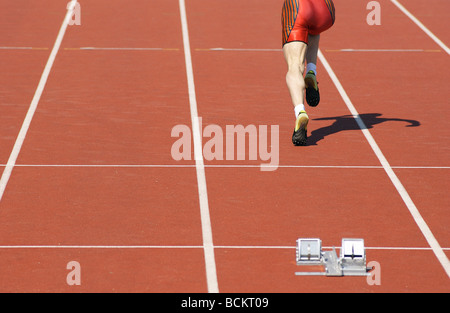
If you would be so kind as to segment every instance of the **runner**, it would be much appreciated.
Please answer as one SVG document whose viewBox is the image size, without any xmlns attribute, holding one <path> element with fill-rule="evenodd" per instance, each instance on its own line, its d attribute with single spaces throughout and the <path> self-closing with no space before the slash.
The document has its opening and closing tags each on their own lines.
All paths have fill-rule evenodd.
<svg viewBox="0 0 450 313">
<path fill-rule="evenodd" d="M 305 97 L 308 104 L 313 107 L 318 105 L 320 100 L 320 96 L 316 78 L 317 73 L 316 71 L 317 55 L 319 46 L 320 34 L 328 29 L 334 24 L 335 18 L 335 9 L 332 0 L 285 0 L 282 11 L 282 35 L 283 53 L 288 66 L 288 71 L 286 77 L 286 81 L 294 107 L 296 121 L 292 141 L 295 146 L 306 145 L 307 139 L 307 127 L 309 118 L 305 110 L 304 101 Z M 306 74 L 304 78 L 305 64 L 306 59 Z"/>
</svg>

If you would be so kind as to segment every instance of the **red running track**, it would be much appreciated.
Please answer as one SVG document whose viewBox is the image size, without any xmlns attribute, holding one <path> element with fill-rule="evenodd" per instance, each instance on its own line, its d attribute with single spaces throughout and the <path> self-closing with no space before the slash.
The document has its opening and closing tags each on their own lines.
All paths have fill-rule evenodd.
<svg viewBox="0 0 450 313">
<path fill-rule="evenodd" d="M 199 200 L 197 173 L 202 171 L 201 162 L 173 160 L 171 129 L 179 124 L 191 126 L 189 87 L 187 76 L 179 2 L 175 0 L 136 0 L 126 7 L 121 0 L 81 0 L 81 24 L 68 27 L 0 203 L 0 291 L 7 292 L 338 292 L 450 292 L 448 274 L 405 204 L 348 108 L 322 62 L 317 65 L 322 101 L 318 107 L 307 109 L 311 119 L 308 147 L 292 147 L 293 114 L 284 80 L 285 66 L 280 47 L 280 17 L 282 1 L 236 0 L 220 1 L 186 0 L 186 10 L 197 110 L 204 126 L 215 124 L 225 129 L 227 125 L 279 125 L 279 169 L 260 172 L 261 159 L 249 160 L 248 151 L 244 160 L 204 161 L 210 226 L 205 225 L 205 206 Z M 381 0 L 382 22 L 380 26 L 368 26 L 366 3 L 356 0 L 336 1 L 337 21 L 333 28 L 322 36 L 321 50 L 377 144 L 445 254 L 449 256 L 448 140 L 450 136 L 446 120 L 448 109 L 448 54 L 390 1 Z M 0 3 L 1 67 L 7 70 L 1 72 L 0 157 L 1 171 L 5 168 L 66 12 L 66 4 L 48 0 L 44 4 L 24 0 Z M 338 246 L 343 237 L 365 238 L 368 259 L 381 265 L 381 285 L 369 285 L 364 277 L 337 278 L 296 276 L 295 242 L 298 237 L 319 237 L 325 247 Z M 402 4 L 442 41 L 448 44 L 448 21 L 439 17 L 449 4 L 441 0 L 431 0 L 427 6 L 417 0 L 402 0 Z M 69 261 L 78 261 L 82 270 L 81 286 L 69 286 L 66 281 Z M 207 254 L 211 235 L 214 258 Z"/>
</svg>

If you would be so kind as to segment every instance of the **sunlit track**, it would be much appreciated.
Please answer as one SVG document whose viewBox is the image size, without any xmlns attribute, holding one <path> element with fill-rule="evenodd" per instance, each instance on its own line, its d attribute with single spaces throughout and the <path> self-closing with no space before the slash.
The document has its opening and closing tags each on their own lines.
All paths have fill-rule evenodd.
<svg viewBox="0 0 450 313">
<path fill-rule="evenodd" d="M 446 45 L 434 34 L 421 22 L 402 5 L 399 1 L 395 0 L 390 1 L 394 4 L 423 31 L 434 41 L 448 54 L 450 55 L 450 48 Z"/>
<path fill-rule="evenodd" d="M 424 219 L 407 191 L 398 177 L 395 173 L 381 150 L 354 106 L 330 65 L 319 49 L 319 58 L 324 65 L 327 71 L 352 115 L 353 115 L 360 128 L 390 179 L 405 203 L 421 231 L 427 240 L 433 251 L 449 277 L 450 279 L 450 262 L 439 243 Z"/>
<path fill-rule="evenodd" d="M 448 44 L 441 13 L 450 8 L 446 1 L 431 0 L 426 10 L 420 1 L 381 0 L 381 25 L 368 25 L 366 2 L 358 0 L 335 1 L 337 16 L 336 25 L 322 35 L 317 69 L 322 103 L 316 108 L 306 107 L 310 120 L 306 147 L 292 147 L 291 139 L 294 117 L 285 80 L 286 66 L 280 44 L 280 16 L 283 0 L 270 1 L 252 0 L 136 0 L 124 7 L 123 0 L 67 1 L 63 4 L 46 0 L 43 8 L 34 2 L 24 8 L 17 2 L 3 3 L 8 12 L 0 12 L 7 28 L 1 31 L 0 62 L 6 69 L 0 76 L 0 144 L 0 174 L 0 292 L 68 292 L 231 293 L 353 293 L 450 292 L 449 243 L 448 153 L 449 131 L 446 126 L 448 90 Z M 335 278 L 296 276 L 296 239 L 301 238 L 321 238 L 324 251 L 340 250 L 342 238 L 364 238 L 368 263 L 375 264 L 374 280 L 365 277 Z M 81 284 L 69 284 L 70 264 L 81 266 Z M 81 25 L 69 25 L 69 21 L 81 7 Z M 262 163 L 277 149 L 276 163 Z M 278 127 L 270 136 L 260 130 L 272 126 Z M 239 129 L 229 138 L 228 127 Z"/>
<path fill-rule="evenodd" d="M 75 0 L 71 0 L 69 3 L 68 9 L 60 29 L 54 45 L 47 62 L 38 85 L 35 93 L 24 121 L 23 123 L 16 141 L 0 180 L 0 203 L 1 201 L 13 169 L 21 149 L 37 107 L 56 58 L 68 26 L 69 21 L 73 14 L 75 6 L 78 2 Z"/>
</svg>

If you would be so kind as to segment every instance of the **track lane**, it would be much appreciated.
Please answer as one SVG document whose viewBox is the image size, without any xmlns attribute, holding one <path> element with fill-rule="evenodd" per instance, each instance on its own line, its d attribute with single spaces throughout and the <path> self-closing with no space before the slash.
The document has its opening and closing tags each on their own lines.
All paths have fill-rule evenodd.
<svg viewBox="0 0 450 313">
<path fill-rule="evenodd" d="M 377 260 L 381 265 L 381 286 L 369 286 L 365 278 L 357 277 L 336 278 L 313 276 L 292 277 L 294 272 L 306 270 L 295 265 L 295 249 L 217 249 L 218 273 L 228 273 L 219 276 L 222 292 L 253 293 L 370 293 L 380 292 L 395 293 L 401 292 L 405 293 L 436 292 L 448 292 L 448 278 L 444 276 L 438 262 L 430 251 L 407 251 L 408 262 L 405 262 L 405 252 L 388 250 L 366 250 L 368 260 Z M 417 268 L 415 264 L 422 263 L 425 258 L 430 260 L 426 268 Z"/>
<path fill-rule="evenodd" d="M 418 0 L 400 0 L 399 2 L 410 12 L 419 20 L 435 35 L 448 46 L 450 43 L 450 35 L 448 31 L 447 31 L 450 25 L 448 20 L 446 17 L 446 13 L 450 5 L 448 1 L 442 0 L 432 0 L 425 2 Z"/>
<path fill-rule="evenodd" d="M 0 66 L 2 70 L 0 74 L 0 92 L 1 96 L 0 109 L 0 164 L 6 164 L 15 141 L 50 53 L 50 47 L 53 45 L 63 18 L 60 14 L 56 14 L 61 8 L 65 9 L 65 5 L 46 0 L 40 2 L 20 0 L 18 1 L 1 1 L 0 6 Z"/>
<path fill-rule="evenodd" d="M 332 238 L 329 243 L 339 244 L 341 238 L 345 235 L 368 238 L 378 246 L 388 243 L 401 247 L 405 241 L 417 246 L 428 246 L 421 233 L 392 184 L 383 171 L 379 171 L 375 180 L 367 169 L 356 174 L 330 175 L 333 171 L 329 170 L 327 182 L 333 181 L 336 185 L 323 187 L 317 170 L 298 169 L 297 173 L 284 174 L 282 168 L 270 177 L 270 184 L 258 170 L 228 169 L 207 169 L 211 203 L 214 236 L 217 244 L 260 245 L 281 245 L 280 240 L 297 239 L 296 222 L 313 232 L 319 232 L 322 238 Z M 194 68 L 196 72 L 200 113 L 204 118 L 204 124 L 217 123 L 223 127 L 226 123 L 243 124 L 272 123 L 281 116 L 274 104 L 281 101 L 276 99 L 269 86 L 278 91 L 285 90 L 282 70 L 278 80 L 269 78 L 271 73 L 276 76 L 277 71 L 270 61 L 282 63 L 271 56 L 256 54 L 249 56 L 230 51 L 215 51 L 205 56 L 204 48 L 194 55 Z M 378 72 L 366 72 L 350 66 L 348 59 L 352 56 L 330 52 L 339 48 L 361 48 L 390 49 L 394 48 L 414 49 L 412 41 L 400 40 L 395 36 L 386 36 L 386 31 L 369 27 L 366 22 L 367 9 L 359 3 L 354 2 L 340 5 L 341 19 L 349 22 L 333 29 L 322 39 L 322 48 L 333 67 L 338 64 L 338 76 L 341 80 L 342 67 L 347 69 L 347 75 L 342 75 L 345 88 L 347 82 L 356 80 L 378 92 L 384 92 L 385 80 L 380 76 L 378 54 L 372 54 L 364 61 L 378 65 Z M 297 153 L 289 152 L 289 144 L 280 143 L 280 160 L 296 160 L 295 164 L 319 165 L 316 160 L 342 165 L 346 162 L 354 164 L 379 165 L 359 130 L 345 108 L 343 114 L 331 114 L 342 102 L 338 96 L 333 104 L 323 102 L 317 110 L 309 109 L 313 116 L 311 125 L 312 135 L 316 130 L 315 119 L 329 122 L 320 132 L 327 133 L 318 144 L 322 150 L 321 158 L 315 158 L 313 147 L 299 158 Z M 207 41 L 211 47 L 246 48 L 265 42 L 265 48 L 275 48 L 277 44 L 268 32 L 242 38 L 238 36 L 214 36 L 221 28 L 230 30 L 229 20 L 235 21 L 236 27 L 234 33 L 238 33 L 240 19 L 235 17 L 237 12 L 252 11 L 252 1 L 237 4 L 226 9 L 217 4 L 206 9 L 222 13 L 218 23 L 206 28 L 209 19 L 215 19 L 209 14 L 202 14 L 205 4 L 201 1 L 192 1 L 188 14 L 197 18 L 191 30 L 193 46 L 205 47 Z M 381 125 L 385 128 L 411 126 L 405 129 L 409 136 L 419 129 L 418 117 L 413 115 L 394 115 L 394 111 L 369 108 L 360 105 L 361 97 L 367 100 L 372 95 L 350 84 L 350 96 L 384 152 L 385 140 L 378 137 L 378 129 Z M 389 283 L 376 290 L 405 291 L 412 285 L 419 291 L 433 286 L 429 283 L 416 284 L 417 278 L 405 267 L 401 273 L 389 272 Z M 445 282 L 445 272 L 429 249 L 415 258 L 413 267 L 421 267 L 433 259 L 433 267 L 426 270 L 431 274 L 424 280 L 440 279 Z M 310 202 L 328 195 L 333 198 L 306 215 L 292 208 L 301 206 L 305 194 Z M 278 28 L 278 7 L 272 3 L 265 5 L 267 12 L 266 23 Z M 389 27 L 400 26 L 407 20 L 399 12 L 383 10 L 383 16 L 392 16 Z M 219 283 L 223 290 L 228 288 L 226 275 L 221 273 L 223 254 L 218 254 Z M 326 96 L 334 86 L 327 86 L 326 73 L 319 67 L 321 87 Z M 249 79 L 250 73 L 257 73 L 258 80 L 265 86 L 263 93 L 254 92 L 256 82 Z M 334 214 L 335 220 L 328 216 L 330 203 L 340 207 Z M 371 252 L 371 258 L 389 261 L 379 251 Z M 366 34 L 367 40 L 354 44 L 356 33 Z M 364 79 L 366 74 L 371 78 L 380 80 L 380 84 L 374 85 Z M 256 290 L 257 283 L 246 275 L 245 281 Z M 332 139 L 340 143 L 341 149 L 331 150 Z M 299 216 L 309 216 L 316 224 L 303 222 Z M 318 286 L 322 291 L 333 290 L 322 281 Z M 428 42 L 422 49 L 436 49 L 432 42 Z M 350 141 L 345 141 L 347 133 L 356 136 Z M 348 153 L 348 157 L 336 162 L 337 155 L 341 157 Z M 259 68 L 263 64 L 270 69 L 265 72 Z M 443 156 L 443 151 L 436 146 L 436 153 Z M 352 193 L 346 188 L 355 182 Z M 359 205 L 357 199 L 359 195 L 365 198 Z M 349 216 L 356 218 L 344 226 Z M 317 227 L 318 220 L 323 221 L 322 229 Z M 412 33 L 407 32 L 406 36 L 417 36 L 416 32 Z M 225 185 L 229 186 L 225 192 L 219 187 Z M 215 81 L 212 73 L 220 73 Z M 347 117 L 349 125 L 342 126 Z M 343 214 L 346 208 L 353 213 Z M 248 23 L 256 23 L 251 16 Z M 339 192 L 338 186 L 348 191 Z M 357 191 L 367 183 L 365 190 Z M 387 153 L 389 162 L 393 154 Z M 360 15 L 353 13 L 359 8 Z M 395 157 L 392 166 L 397 165 Z M 344 46 L 347 41 L 352 46 Z M 297 189 L 297 193 L 287 191 Z M 373 209 L 366 208 L 372 204 Z"/>
<path fill-rule="evenodd" d="M 188 248 L 202 245 L 195 175 L 193 168 L 163 168 L 120 167 L 120 165 L 176 164 L 170 153 L 172 143 L 171 128 L 178 124 L 189 124 L 189 109 L 183 60 L 179 14 L 177 1 L 159 1 L 135 1 L 133 6 L 124 7 L 122 1 L 87 1 L 82 4 L 82 25 L 69 28 L 26 139 L 3 200 L 0 204 L 0 231 L 5 245 L 87 245 L 188 246 L 183 251 L 160 249 L 114 249 L 110 250 L 71 248 L 60 250 L 19 247 L 15 249 L 2 248 L 2 274 L 5 278 L 4 291 L 74 292 L 79 291 L 96 292 L 101 291 L 206 292 L 206 283 L 203 250 Z M 72 288 L 66 284 L 66 264 L 75 258 L 86 271 L 81 288 Z M 109 47 L 146 47 L 150 43 L 171 50 L 158 51 L 88 51 L 77 49 L 84 46 L 93 47 L 99 44 Z M 109 13 L 120 12 L 120 18 L 114 20 Z M 95 165 L 118 165 L 118 167 L 95 167 Z M 103 27 L 106 20 L 111 27 Z M 28 270 L 19 272 L 21 266 Z M 28 163 L 35 166 L 19 166 Z M 70 165 L 94 165 L 86 167 Z M 193 260 L 188 266 L 186 259 Z"/>
<path fill-rule="evenodd" d="M 89 164 L 93 165 L 160 164 L 177 164 L 171 157 L 171 147 L 177 138 L 171 138 L 171 128 L 179 124 L 187 124 L 188 109 L 182 105 L 187 99 L 185 89 L 182 84 L 184 80 L 183 73 L 177 69 L 183 66 L 182 54 L 178 51 L 86 51 L 62 50 L 48 84 L 56 87 L 49 88 L 43 97 L 33 122 L 35 129 L 28 135 L 26 147 L 19 157 L 19 162 L 23 164 Z M 64 81 L 64 96 L 61 96 L 62 89 L 58 86 Z M 175 88 L 172 81 L 177 82 Z"/>
<path fill-rule="evenodd" d="M 216 223 L 213 223 L 214 238 L 225 245 L 229 242 L 247 244 L 249 239 L 259 244 L 263 241 L 277 245 L 281 242 L 286 245 L 291 245 L 298 235 L 296 225 L 303 225 L 302 230 L 311 228 L 309 232 L 318 231 L 326 241 L 326 245 L 338 244 L 341 236 L 329 232 L 324 228 L 329 225 L 337 231 L 347 231 L 349 235 L 367 233 L 370 242 L 395 244 L 397 239 L 415 246 L 420 245 L 425 242 L 412 223 L 406 223 L 399 226 L 395 218 L 383 222 L 392 224 L 393 233 L 376 233 L 377 226 L 372 220 L 366 225 L 359 224 L 357 228 L 349 230 L 351 226 L 372 211 L 377 211 L 380 215 L 393 216 L 389 208 L 396 207 L 395 216 L 400 220 L 411 220 L 399 199 L 383 198 L 371 187 L 376 185 L 388 194 L 395 193 L 389 184 L 380 184 L 380 181 L 386 180 L 381 169 L 352 170 L 342 173 L 343 169 L 324 170 L 310 169 L 306 170 L 302 169 L 279 169 L 272 177 L 273 182 L 278 182 L 278 185 L 272 186 L 264 185 L 269 173 L 262 173 L 257 169 L 218 169 L 212 168 L 207 170 L 208 186 L 215 212 Z M 430 250 L 408 252 L 410 263 L 405 264 L 403 251 L 388 251 L 368 250 L 368 258 L 377 260 L 382 264 L 383 274 L 382 287 L 370 287 L 366 284 L 364 279 L 337 280 L 331 283 L 326 279 L 307 278 L 305 284 L 299 284 L 297 278 L 292 276 L 294 271 L 298 270 L 294 262 L 294 250 L 243 250 L 215 248 L 218 258 L 219 283 L 223 292 L 265 292 L 270 291 L 277 292 L 324 291 L 331 290 L 352 291 L 407 291 L 448 290 L 448 280 L 442 274 L 442 270 Z M 78 256 L 82 259 L 82 264 L 89 264 L 90 273 L 87 277 L 89 282 L 87 285 L 83 284 L 83 290 L 104 290 L 108 291 L 125 290 L 115 287 L 120 284 L 129 290 L 143 291 L 162 291 L 185 290 L 186 286 L 193 291 L 205 291 L 203 272 L 195 266 L 190 266 L 181 262 L 175 262 L 172 258 L 176 252 L 166 251 L 162 253 L 153 251 L 125 253 L 112 253 L 111 261 L 104 270 L 93 266 L 104 261 L 105 257 L 111 253 L 98 250 L 94 253 L 77 250 L 69 253 L 44 253 L 33 250 L 34 252 L 22 251 L 14 255 L 13 259 L 5 267 L 20 274 L 8 278 L 10 290 L 55 290 L 68 291 L 67 287 L 61 279 L 68 273 L 64 270 L 66 260 Z M 279 90 L 286 90 L 280 79 L 274 79 L 273 73 L 282 62 L 268 55 L 264 56 L 244 57 L 239 54 L 219 55 L 211 55 L 199 50 L 194 55 L 194 68 L 196 72 L 196 82 L 200 81 L 199 101 L 205 123 L 219 123 L 222 127 L 228 123 L 235 124 L 236 119 L 235 112 L 243 112 L 238 120 L 244 124 L 271 124 L 275 120 L 280 121 L 281 130 L 280 138 L 290 136 L 291 126 L 289 121 L 292 115 L 288 108 L 281 113 L 275 104 L 279 102 L 280 94 L 273 93 L 266 91 L 260 98 L 265 110 L 257 111 L 242 107 L 252 101 L 253 95 L 260 85 L 267 87 L 279 86 Z M 309 155 L 302 158 L 302 164 L 316 165 L 317 161 L 326 157 L 330 165 L 356 165 L 377 165 L 376 160 L 370 153 L 370 147 L 364 144 L 364 137 L 357 131 L 356 124 L 349 118 L 343 103 L 339 100 L 340 104 L 332 104 L 339 108 L 330 108 L 322 109 L 322 103 L 320 109 L 312 114 L 314 125 L 311 130 L 316 132 L 317 145 L 310 147 L 313 152 Z M 126 160 L 125 147 L 115 144 L 108 146 L 108 153 L 102 157 L 99 147 L 95 146 L 96 139 L 90 141 L 89 151 L 71 151 L 69 156 L 65 155 L 59 151 L 58 143 L 62 142 L 61 137 L 57 136 L 54 144 L 46 144 L 45 149 L 41 150 L 34 143 L 52 132 L 44 133 L 41 128 L 37 128 L 43 133 L 35 135 L 29 147 L 34 149 L 34 153 L 40 156 L 38 160 L 45 163 L 50 157 L 52 152 L 59 157 L 58 161 L 70 163 L 74 161 L 88 163 L 107 163 L 110 156 L 117 155 L 120 160 Z M 316 177 L 319 182 L 311 181 L 311 185 L 307 185 L 306 189 L 311 191 L 308 196 L 313 201 L 318 201 L 311 213 L 307 214 L 311 223 L 307 224 L 308 220 L 292 219 L 292 212 L 297 213 L 296 209 L 282 212 L 282 208 L 291 207 L 293 203 L 298 203 L 302 198 L 300 194 L 293 195 L 289 194 L 292 180 L 291 175 L 295 171 L 298 177 Z M 198 24 L 191 26 L 191 34 L 195 43 L 200 43 L 195 47 L 204 48 L 204 40 L 209 38 L 224 39 L 219 37 L 209 36 L 205 29 L 201 27 L 203 21 L 210 19 L 215 20 L 213 16 L 196 9 L 200 7 L 201 1 L 192 1 L 189 6 L 188 17 L 192 14 L 198 18 Z M 119 185 L 138 186 L 137 191 L 143 187 L 137 182 L 139 175 L 134 175 L 127 171 L 112 168 L 100 170 L 96 168 L 95 172 L 113 186 Z M 85 179 L 88 171 L 77 169 L 52 170 L 32 168 L 29 173 L 36 173 L 35 177 L 53 172 L 60 171 L 73 176 L 73 180 L 63 181 L 59 175 L 50 190 L 55 190 L 58 184 L 74 186 L 79 186 L 78 177 Z M 367 193 L 354 195 L 345 194 L 343 200 L 337 202 L 337 214 L 343 214 L 339 224 L 333 220 L 333 216 L 327 216 L 328 212 L 329 203 L 342 196 L 345 185 L 348 181 L 357 190 L 361 190 Z M 19 198 L 25 194 L 24 186 L 21 182 L 23 177 L 29 180 L 25 170 L 19 169 L 17 180 L 13 180 L 20 195 L 16 198 L 11 197 L 10 201 L 17 201 L 23 206 L 31 205 L 41 192 L 29 195 L 23 199 Z M 280 151 L 284 164 L 299 164 L 297 153 L 293 153 L 288 141 L 281 144 Z M 136 157 L 132 160 L 143 164 L 151 161 L 171 161 L 164 158 L 164 150 L 162 146 L 160 150 L 151 150 L 152 155 L 148 157 Z M 203 66 L 207 64 L 216 65 L 220 64 L 233 64 L 227 69 L 219 69 L 219 77 L 226 80 L 211 80 L 211 73 Z M 259 45 L 265 48 L 259 34 L 252 37 L 237 36 L 240 45 Z M 277 65 L 271 65 L 257 73 L 264 73 L 258 77 L 269 77 L 252 83 L 248 70 L 258 70 L 258 64 L 266 64 L 272 61 Z M 326 99 L 339 99 L 337 92 L 332 90 L 332 83 L 324 76 L 321 83 L 325 90 Z M 105 207 L 97 214 L 102 214 L 107 211 L 108 203 L 116 199 L 117 195 L 109 195 L 109 191 L 102 196 L 98 198 L 98 204 Z M 127 280 L 128 273 L 124 272 L 123 268 L 137 263 L 135 258 L 140 258 L 143 262 L 138 262 L 137 267 L 145 275 L 137 276 L 131 273 L 132 279 Z M 371 206 L 365 211 L 354 214 L 346 204 L 347 199 L 352 204 L 365 205 L 367 200 Z M 202 252 L 195 250 L 193 254 L 189 251 L 183 251 L 185 257 L 202 263 Z M 323 199 L 317 196 L 316 185 L 323 185 L 332 191 Z M 161 188 L 161 193 L 165 194 L 165 187 L 172 184 L 167 182 L 160 185 L 155 181 L 149 180 L 149 188 Z M 281 215 L 274 218 L 269 215 L 265 216 L 260 213 L 268 212 L 271 207 L 281 208 Z M 326 217 L 323 227 L 318 230 L 312 223 L 316 220 L 316 214 Z M 49 108 L 56 105 L 58 101 L 58 93 L 50 94 L 46 104 Z M 417 271 L 417 264 L 421 264 L 426 260 L 430 260 L 422 275 L 411 275 Z M 19 268 L 27 267 L 34 270 L 32 278 L 27 281 L 23 279 L 28 272 L 19 272 Z M 230 27 L 229 21 L 224 13 L 220 18 L 222 22 L 215 25 L 219 28 L 227 21 L 229 35 L 234 33 Z M 250 199 L 242 194 L 245 189 L 255 189 L 254 194 L 263 196 Z M 30 183 L 37 185 L 36 190 L 46 190 L 47 186 L 39 182 L 41 178 L 36 178 Z M 177 173 L 166 178 L 161 170 L 147 170 L 152 173 L 161 173 L 161 179 L 176 180 Z M 81 125 L 72 129 L 80 132 L 73 138 L 86 143 L 85 137 L 77 136 L 83 133 Z M 173 278 L 178 277 L 185 270 L 192 270 L 192 276 L 185 277 L 180 281 Z M 98 142 L 112 142 L 110 134 L 102 133 Z M 43 126 L 46 119 L 50 119 L 50 111 L 44 111 L 39 118 Z M 230 90 L 225 90 L 223 99 L 217 99 L 217 94 L 224 90 L 224 86 L 230 86 L 231 82 L 235 84 Z M 352 153 L 351 145 L 360 145 L 362 153 L 356 156 Z M 249 176 L 262 183 L 249 186 L 245 184 Z M 70 44 L 67 48 L 85 45 L 81 40 L 84 36 L 79 36 L 76 43 Z M 55 200 L 56 204 L 64 200 L 64 190 L 60 190 L 60 194 Z M 156 232 L 152 238 L 163 241 L 164 233 Z M 236 2 L 237 9 L 234 13 L 246 7 L 245 2 Z M 79 189 L 80 194 L 69 198 L 76 199 L 84 199 L 83 188 Z M 169 266 L 158 266 L 160 271 L 147 267 L 150 264 L 165 264 Z M 87 56 L 82 70 L 85 71 L 92 63 Z M 66 72 L 58 77 L 62 79 L 68 79 L 64 74 L 73 75 L 70 79 L 76 79 L 76 74 Z M 331 176 L 336 179 L 332 181 L 327 180 L 325 185 L 321 177 L 330 177 L 330 173 L 337 173 Z M 31 152 L 23 158 L 24 163 L 32 162 Z M 375 117 L 375 122 L 371 123 L 375 131 L 381 125 Z M 265 9 L 257 12 L 254 17 L 265 17 Z M 58 275 L 51 276 L 49 272 L 53 268 L 58 268 Z M 162 129 L 164 122 L 154 127 L 162 132 L 155 135 L 163 135 Z M 10 215 L 11 222 L 8 227 L 18 223 L 14 216 Z M 262 221 L 263 228 L 252 229 L 258 221 Z M 446 205 L 445 199 L 435 201 L 437 206 Z M 422 184 L 413 184 L 410 188 L 419 191 Z M 189 178 L 183 181 L 182 185 L 190 186 L 192 182 Z M 106 242 L 110 239 L 119 239 L 123 233 L 119 233 L 116 237 L 102 239 Z M 56 122 L 52 126 L 60 131 L 63 127 Z M 273 190 L 277 190 L 280 194 L 278 198 L 273 198 Z M 223 193 L 223 184 L 233 185 Z M 38 286 L 38 282 L 49 282 L 44 288 Z M 364 119 L 369 122 L 372 118 L 371 111 Z M 279 238 L 280 231 L 271 228 L 275 225 L 283 229 Z M 364 173 L 364 183 L 359 184 L 361 177 L 359 173 Z M 220 45 L 220 41 L 211 41 L 211 46 Z M 11 243 L 18 239 L 17 234 L 11 236 Z M 114 55 L 126 61 L 123 53 Z M 381 199 L 380 209 L 373 203 Z M 75 91 L 70 101 L 77 102 Z M 169 191 L 165 196 L 172 200 L 173 195 Z M 383 125 L 392 125 L 391 121 L 382 121 Z M 56 263 L 47 261 L 49 258 L 58 259 Z M 133 280 L 136 284 L 136 288 L 129 287 Z M 269 189 L 265 192 L 261 192 L 260 186 Z M 271 44 L 277 45 L 276 40 L 269 39 Z M 150 142 L 152 138 L 145 136 L 145 142 Z M 154 194 L 147 194 L 142 188 L 142 195 L 150 196 Z M 267 4 L 271 9 L 275 7 L 275 3 Z M 67 60 L 73 51 L 67 50 Z M 69 236 L 65 234 L 61 237 L 69 241 Z M 162 201 L 165 197 L 148 200 Z M 236 212 L 242 221 L 233 217 Z M 240 63 L 242 67 L 236 73 L 234 68 L 238 68 Z M 147 264 L 144 260 L 150 260 L 156 262 Z M 236 93 L 244 96 L 244 100 L 240 97 L 236 97 Z M 275 17 L 268 25 L 275 24 Z M 319 67 L 319 71 L 325 76 L 323 69 Z M 136 115 L 130 115 L 130 119 L 136 119 Z M 112 113 L 107 118 L 115 119 Z M 186 198 L 191 193 L 186 189 Z M 161 215 L 163 223 L 168 221 Z M 93 223 L 90 229 L 93 234 L 94 229 Z M 109 41 L 104 41 L 105 46 L 109 45 Z M 320 120 L 324 115 L 329 119 Z M 226 44 L 234 44 L 233 39 Z M 120 205 L 125 210 L 125 202 Z M 94 189 L 95 181 L 90 182 Z M 209 7 L 210 10 L 215 11 L 215 7 Z M 238 77 L 235 81 L 229 77 Z M 238 88 L 244 84 L 247 88 Z M 184 122 L 184 118 L 180 117 L 180 122 Z M 341 146 L 349 149 L 337 149 Z M 88 155 L 93 149 L 94 155 Z M 143 212 L 143 206 L 137 210 Z M 237 16 L 237 20 L 245 18 Z M 328 172 L 321 176 L 320 172 Z M 125 136 L 124 141 L 131 137 Z M 101 278 L 94 281 L 93 277 Z M 103 98 L 107 99 L 105 91 Z M 244 213 L 251 213 L 243 217 Z M 135 218 L 140 215 L 129 216 Z M 220 227 L 216 233 L 216 226 Z M 433 177 L 428 177 L 424 182 Z M 108 186 L 102 187 L 109 190 Z M 185 242 L 190 242 L 188 237 Z M 90 113 L 94 113 L 95 107 Z M 66 111 L 66 114 L 74 113 Z M 105 137 L 110 139 L 103 141 Z M 110 190 L 118 190 L 116 187 Z M 122 256 L 120 261 L 118 255 Z M 277 5 L 276 10 L 280 11 Z M 342 128 L 342 124 L 347 125 Z M 106 275 L 108 270 L 110 275 Z M 291 228 L 285 227 L 291 225 Z"/>
<path fill-rule="evenodd" d="M 95 292 L 118 293 L 156 293 L 195 292 L 200 293 L 205 292 L 204 280 L 200 279 L 202 273 L 197 269 L 204 259 L 202 249 L 97 249 L 0 249 L 0 261 L 2 268 L 2 282 L 0 288 L 2 292 L 64 293 L 90 293 Z M 81 285 L 67 286 L 66 277 L 70 271 L 66 269 L 68 261 L 76 260 L 81 265 Z"/>
<path fill-rule="evenodd" d="M 41 48 L 50 47 L 53 45 L 62 21 L 61 9 L 64 13 L 68 2 L 57 2 L 50 0 L 31 1 L 27 0 L 18 0 L 16 1 L 2 1 L 0 4 L 0 34 L 1 42 L 0 46 L 5 47 L 32 47 Z"/>
<path fill-rule="evenodd" d="M 448 139 L 450 135 L 447 128 L 441 126 L 446 124 L 445 118 L 447 93 L 444 83 L 447 79 L 447 73 L 435 69 L 435 63 L 445 68 L 450 60 L 444 51 L 434 52 L 440 47 L 432 40 L 394 5 L 387 1 L 382 3 L 383 17 L 382 26 L 364 26 L 371 29 L 369 34 L 353 48 L 366 48 L 389 30 L 389 34 L 397 40 L 396 47 L 408 47 L 412 42 L 425 50 L 421 53 L 409 52 L 350 52 L 353 61 L 364 65 L 364 71 L 351 70 L 345 62 L 349 53 L 336 53 L 331 51 L 326 54 L 336 73 L 340 78 L 352 100 L 357 105 L 360 112 L 367 112 L 377 109 L 381 119 L 386 121 L 373 129 L 372 133 L 386 157 L 392 165 L 435 167 L 446 167 L 448 163 Z M 425 193 L 426 189 L 437 190 L 447 189 L 446 168 L 435 170 L 419 170 L 415 171 L 396 169 L 394 171 L 401 174 L 401 181 L 408 186 L 414 186 L 414 192 L 409 194 L 414 202 L 426 195 L 436 194 L 418 208 L 425 221 L 430 227 L 438 242 L 445 246 L 449 232 L 441 226 L 442 221 L 448 221 L 448 214 L 442 214 L 447 206 L 445 194 Z M 363 30 L 363 21 L 345 26 Z M 348 10 L 342 12 L 345 18 L 352 16 L 350 6 L 356 3 L 349 3 Z M 328 42 L 337 47 L 340 43 L 329 36 Z M 355 76 L 361 77 L 359 84 L 354 84 Z M 440 92 L 430 92 L 430 90 L 440 90 Z M 425 187 L 425 181 L 430 183 Z"/>
<path fill-rule="evenodd" d="M 0 110 L 0 144 L 2 148 L 0 150 L 0 164 L 6 164 L 31 101 L 49 53 L 48 51 L 22 51 L 0 50 L 0 66 L 3 70 L 0 74 L 0 91 L 1 95 Z"/>
</svg>

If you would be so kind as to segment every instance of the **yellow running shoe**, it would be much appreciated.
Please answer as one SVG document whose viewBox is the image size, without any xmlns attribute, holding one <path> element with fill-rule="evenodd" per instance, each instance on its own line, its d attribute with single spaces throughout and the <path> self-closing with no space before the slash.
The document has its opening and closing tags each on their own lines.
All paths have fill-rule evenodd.
<svg viewBox="0 0 450 313">
<path fill-rule="evenodd" d="M 305 94 L 306 102 L 307 102 L 309 106 L 314 107 L 318 105 L 320 101 L 320 97 L 318 85 L 316 78 L 316 76 L 313 71 L 309 71 L 305 76 L 306 96 Z"/>
<path fill-rule="evenodd" d="M 294 132 L 292 136 L 292 141 L 295 146 L 305 146 L 307 141 L 307 126 L 309 121 L 309 117 L 305 111 L 301 111 L 298 116 L 296 120 Z"/>
</svg>

